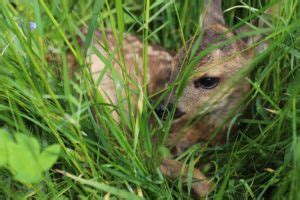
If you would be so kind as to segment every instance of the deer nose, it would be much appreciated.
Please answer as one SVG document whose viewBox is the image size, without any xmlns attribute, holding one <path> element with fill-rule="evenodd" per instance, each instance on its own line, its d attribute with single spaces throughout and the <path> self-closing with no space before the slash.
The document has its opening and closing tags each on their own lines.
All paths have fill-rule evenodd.
<svg viewBox="0 0 300 200">
<path fill-rule="evenodd" d="M 174 108 L 174 104 L 170 102 L 167 104 L 163 102 L 163 103 L 156 107 L 155 111 L 158 117 L 162 119 L 166 119 L 166 117 L 170 115 L 170 114 Z M 186 113 L 184 111 L 183 113 L 180 109 L 176 108 L 175 107 L 174 119 L 176 119 L 180 117 Z"/>
<path fill-rule="evenodd" d="M 184 114 L 185 116 L 185 112 L 182 111 L 178 108 L 176 108 L 174 116 L 174 119 L 177 119 L 183 116 Z"/>
</svg>

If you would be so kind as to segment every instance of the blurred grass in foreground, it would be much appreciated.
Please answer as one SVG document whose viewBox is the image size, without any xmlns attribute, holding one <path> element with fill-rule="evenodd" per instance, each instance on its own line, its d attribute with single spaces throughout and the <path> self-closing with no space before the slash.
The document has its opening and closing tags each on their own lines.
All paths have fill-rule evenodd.
<svg viewBox="0 0 300 200">
<path fill-rule="evenodd" d="M 159 154 L 162 144 L 151 144 L 150 137 L 156 134 L 167 134 L 164 124 L 169 124 L 170 120 L 151 128 L 148 122 L 153 113 L 147 97 L 143 99 L 143 112 L 137 116 L 132 115 L 128 118 L 122 118 L 120 125 L 114 121 L 110 114 L 112 106 L 104 104 L 101 95 L 92 95 L 96 89 L 84 60 L 84 53 L 75 40 L 81 26 L 85 24 L 93 29 L 109 28 L 119 32 L 132 32 L 144 39 L 144 44 L 151 43 L 158 44 L 175 52 L 194 34 L 197 28 L 201 5 L 200 1 L 147 0 L 111 1 L 61 1 L 25 0 L 15 1 L 16 9 L 7 1 L 3 0 L 0 7 L 0 126 L 12 132 L 19 132 L 36 137 L 43 147 L 59 142 L 63 152 L 52 170 L 46 173 L 41 184 L 22 184 L 13 180 L 12 175 L 5 169 L 0 168 L 0 195 L 4 198 L 76 198 L 119 197 L 126 198 L 167 199 L 190 198 L 180 181 L 169 182 L 164 179 L 158 170 Z M 299 63 L 300 54 L 299 31 L 299 3 L 295 0 L 288 0 L 281 6 L 278 24 L 268 24 L 271 31 L 265 37 L 270 40 L 270 47 L 262 55 L 258 55 L 250 77 L 252 88 L 246 100 L 247 109 L 240 119 L 241 127 L 237 138 L 229 141 L 223 146 L 203 148 L 202 144 L 193 146 L 182 156 L 183 160 L 194 162 L 201 156 L 201 170 L 214 181 L 215 186 L 208 198 L 225 199 L 299 199 L 300 178 L 299 109 L 300 96 L 299 91 L 300 84 Z M 246 1 L 242 4 L 235 0 L 224 1 L 224 10 L 232 7 L 225 13 L 226 21 L 231 27 L 237 24 L 241 25 L 241 19 L 252 20 L 272 4 L 268 1 Z M 67 48 L 71 51 L 81 65 L 81 69 L 73 81 L 68 78 Z M 30 30 L 30 21 L 34 21 L 37 27 L 34 31 Z M 51 63 L 46 60 L 47 55 L 51 57 Z M 258 27 L 253 34 L 261 32 Z M 86 41 L 90 40 L 92 35 L 88 35 Z"/>
</svg>

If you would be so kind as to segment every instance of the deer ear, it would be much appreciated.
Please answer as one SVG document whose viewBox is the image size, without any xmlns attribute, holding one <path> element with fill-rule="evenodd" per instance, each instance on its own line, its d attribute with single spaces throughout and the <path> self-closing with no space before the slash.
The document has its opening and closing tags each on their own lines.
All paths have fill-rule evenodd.
<svg viewBox="0 0 300 200">
<path fill-rule="evenodd" d="M 202 29 L 207 29 L 210 25 L 215 24 L 220 24 L 225 25 L 222 9 L 222 0 L 205 0 L 205 1 L 202 12 L 200 16 L 200 23 L 202 23 Z"/>
<path fill-rule="evenodd" d="M 241 35 L 244 33 L 249 33 L 254 31 L 258 29 L 272 28 L 272 27 L 278 19 L 279 14 L 280 10 L 279 4 L 277 3 L 269 8 L 263 13 L 260 15 L 258 19 L 254 21 L 250 24 L 246 24 L 239 28 L 235 30 L 236 35 Z M 263 40 L 264 36 L 263 34 L 258 34 L 256 35 L 251 35 L 247 37 L 242 39 L 246 45 L 250 47 L 253 46 L 255 47 L 255 53 L 259 53 L 263 51 L 268 48 L 269 44 L 269 41 L 259 42 Z"/>
</svg>

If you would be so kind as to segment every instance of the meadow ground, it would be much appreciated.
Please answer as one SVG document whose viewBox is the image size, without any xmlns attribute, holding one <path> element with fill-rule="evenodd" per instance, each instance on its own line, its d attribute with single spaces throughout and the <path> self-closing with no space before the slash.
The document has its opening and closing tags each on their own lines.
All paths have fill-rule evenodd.
<svg viewBox="0 0 300 200">
<path fill-rule="evenodd" d="M 161 157 L 168 153 L 162 140 L 153 144 L 150 138 L 155 135 L 167 136 L 171 119 L 160 121 L 151 126 L 148 122 L 153 115 L 153 108 L 146 97 L 141 98 L 142 113 L 121 118 L 120 124 L 115 122 L 109 112 L 113 106 L 104 104 L 101 95 L 96 93 L 95 84 L 92 80 L 83 56 L 93 35 L 89 33 L 85 39 L 86 45 L 82 48 L 74 41 L 84 23 L 91 30 L 109 28 L 119 33 L 134 33 L 143 39 L 145 46 L 149 43 L 160 45 L 175 53 L 194 34 L 199 26 L 199 16 L 202 6 L 201 1 L 147 0 L 110 1 L 42 0 L 15 0 L 13 5 L 7 0 L 1 0 L 0 5 L 0 172 L 0 199 L 34 198 L 57 199 L 81 198 L 96 199 L 102 196 L 108 199 L 130 198 L 161 199 L 191 199 L 189 179 L 186 189 L 180 180 L 168 181 L 161 174 L 158 167 Z M 225 144 L 218 146 L 208 146 L 202 143 L 191 147 L 178 158 L 185 162 L 199 167 L 214 183 L 213 189 L 207 198 L 220 199 L 300 199 L 300 141 L 299 137 L 300 81 L 299 65 L 300 51 L 300 6 L 298 0 L 286 0 L 281 4 L 278 19 L 262 28 L 253 28 L 247 35 L 263 34 L 269 45 L 267 50 L 256 56 L 249 68 L 249 81 L 252 86 L 244 101 L 245 111 L 243 115 L 233 116 L 228 123 L 239 121 L 240 127 L 236 137 L 231 137 Z M 266 9 L 279 1 L 246 0 L 242 2 L 235 0 L 226 0 L 223 4 L 227 24 L 233 29 L 258 18 Z M 72 51 L 81 66 L 77 76 L 73 80 L 68 77 L 67 51 Z M 58 158 L 46 152 L 55 152 L 61 150 Z M 123 108 L 117 107 L 122 116 L 127 116 Z M 11 134 L 17 139 L 14 143 Z M 117 34 L 120 40 L 123 34 Z M 40 153 L 40 147 L 45 153 Z"/>
</svg>

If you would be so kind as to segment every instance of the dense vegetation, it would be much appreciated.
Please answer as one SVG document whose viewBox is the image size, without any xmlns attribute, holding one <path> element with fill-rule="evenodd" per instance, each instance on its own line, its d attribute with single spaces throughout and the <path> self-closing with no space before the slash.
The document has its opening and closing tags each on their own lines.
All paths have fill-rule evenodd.
<svg viewBox="0 0 300 200">
<path fill-rule="evenodd" d="M 152 143 L 150 138 L 154 135 L 166 136 L 172 118 L 157 122 L 154 127 L 148 123 L 153 114 L 153 108 L 144 95 L 141 102 L 142 110 L 139 114 L 121 118 L 121 123 L 116 123 L 109 113 L 113 106 L 104 104 L 103 100 L 90 76 L 88 66 L 84 61 L 85 52 L 93 35 L 87 35 L 84 48 L 80 48 L 75 39 L 84 23 L 91 30 L 109 28 L 119 33 L 132 32 L 144 39 L 145 46 L 148 42 L 160 45 L 175 53 L 194 34 L 199 26 L 199 15 L 202 8 L 202 1 L 148 0 L 109 1 L 45 0 L 15 0 L 13 5 L 7 0 L 1 0 L 0 12 L 0 159 L 0 198 L 16 199 L 21 198 L 49 198 L 53 199 L 74 198 L 96 199 L 100 196 L 108 198 L 124 198 L 169 199 L 192 198 L 180 180 L 172 182 L 164 179 L 158 167 L 162 155 L 168 154 L 162 142 Z M 206 198 L 227 199 L 299 199 L 300 175 L 300 146 L 299 142 L 300 86 L 299 60 L 300 56 L 300 6 L 297 0 L 282 1 L 278 19 L 261 28 L 254 28 L 247 34 L 254 35 L 262 34 L 269 44 L 268 49 L 257 56 L 249 68 L 250 74 L 249 78 L 252 88 L 246 97 L 243 106 L 247 107 L 243 116 L 235 115 L 229 123 L 239 120 L 240 128 L 237 137 L 233 137 L 223 145 L 214 147 L 203 144 L 194 145 L 179 158 L 188 163 L 195 163 L 214 183 L 213 192 Z M 242 2 L 235 0 L 226 0 L 223 4 L 227 24 L 234 29 L 244 24 L 254 22 L 268 7 L 279 1 L 246 0 Z M 66 54 L 69 50 L 75 55 L 81 68 L 75 78 L 70 79 L 68 75 L 68 65 Z M 60 155 L 51 170 L 47 169 L 56 161 L 50 151 L 57 153 L 59 149 L 56 144 L 60 146 Z M 126 116 L 125 110 L 119 107 L 121 115 Z M 41 175 L 44 170 L 41 180 L 35 176 Z"/>
</svg>

